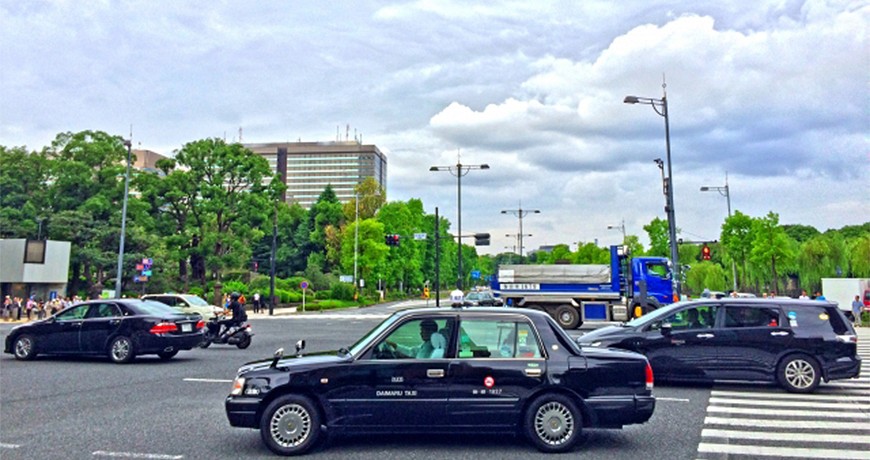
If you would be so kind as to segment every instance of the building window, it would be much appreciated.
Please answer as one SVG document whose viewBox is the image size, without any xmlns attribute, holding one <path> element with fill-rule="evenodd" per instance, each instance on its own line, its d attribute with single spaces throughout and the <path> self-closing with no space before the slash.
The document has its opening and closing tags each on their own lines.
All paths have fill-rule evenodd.
<svg viewBox="0 0 870 460">
<path fill-rule="evenodd" d="M 24 263 L 43 264 L 45 263 L 45 253 L 46 241 L 42 240 L 26 240 L 26 244 L 24 258 Z"/>
</svg>

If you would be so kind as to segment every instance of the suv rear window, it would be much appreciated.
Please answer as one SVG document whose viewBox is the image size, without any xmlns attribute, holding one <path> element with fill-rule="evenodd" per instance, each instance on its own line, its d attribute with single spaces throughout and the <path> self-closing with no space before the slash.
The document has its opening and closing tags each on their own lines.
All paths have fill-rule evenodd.
<svg viewBox="0 0 870 460">
<path fill-rule="evenodd" d="M 849 331 L 840 311 L 835 307 L 830 306 L 808 307 L 804 306 L 792 308 L 788 305 L 783 305 L 789 320 L 789 324 L 793 327 L 803 329 L 819 329 L 828 331 L 832 330 L 835 334 L 840 335 L 847 334 Z"/>
</svg>

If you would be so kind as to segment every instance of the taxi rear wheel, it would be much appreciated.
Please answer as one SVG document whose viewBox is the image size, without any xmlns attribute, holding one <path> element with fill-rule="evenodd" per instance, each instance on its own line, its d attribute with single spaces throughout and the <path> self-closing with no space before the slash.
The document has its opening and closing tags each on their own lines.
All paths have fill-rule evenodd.
<svg viewBox="0 0 870 460">
<path fill-rule="evenodd" d="M 582 416 L 575 403 L 569 398 L 560 394 L 547 394 L 536 398 L 529 406 L 525 414 L 524 427 L 526 434 L 538 450 L 547 453 L 565 452 L 572 449 L 582 434 Z"/>
<path fill-rule="evenodd" d="M 312 448 L 317 442 L 320 437 L 321 416 L 314 404 L 307 397 L 296 395 L 285 395 L 278 398 L 268 405 L 262 416 L 260 424 L 261 437 L 270 450 L 277 454 L 286 456 L 303 454 Z"/>
</svg>

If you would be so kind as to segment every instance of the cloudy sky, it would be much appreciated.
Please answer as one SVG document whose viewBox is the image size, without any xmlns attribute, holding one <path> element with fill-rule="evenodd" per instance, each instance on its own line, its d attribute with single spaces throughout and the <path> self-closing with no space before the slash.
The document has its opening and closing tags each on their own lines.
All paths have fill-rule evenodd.
<svg viewBox="0 0 870 460">
<path fill-rule="evenodd" d="M 439 211 L 456 224 L 456 177 L 427 170 L 436 165 L 475 164 L 490 164 L 491 170 L 473 171 L 462 179 L 463 232 L 491 232 L 493 245 L 481 252 L 496 253 L 514 247 L 519 219 L 500 210 L 541 210 L 523 219 L 526 252 L 541 245 L 595 241 L 603 245 L 621 241 L 621 231 L 607 229 L 624 221 L 627 233 L 646 236 L 641 227 L 657 216 L 665 219 L 661 175 L 653 159 L 666 158 L 664 121 L 650 106 L 623 104 L 626 94 L 661 99 L 666 81 L 677 223 L 685 240 L 716 239 L 728 207 L 723 195 L 699 192 L 700 186 L 724 186 L 727 173 L 732 208 L 756 217 L 775 211 L 784 223 L 808 224 L 822 230 L 870 221 L 870 39 L 870 2 L 841 0 L 678 1 L 674 0 L 576 1 L 296 1 L 292 2 L 148 1 L 78 1 L 28 2 L 0 0 L 0 144 L 40 150 L 60 132 L 93 129 L 129 137 L 131 124 L 135 146 L 168 154 L 193 140 L 216 136 L 245 142 L 328 141 L 348 135 L 376 145 L 388 155 L 388 200 L 422 199 L 428 212 Z"/>
</svg>

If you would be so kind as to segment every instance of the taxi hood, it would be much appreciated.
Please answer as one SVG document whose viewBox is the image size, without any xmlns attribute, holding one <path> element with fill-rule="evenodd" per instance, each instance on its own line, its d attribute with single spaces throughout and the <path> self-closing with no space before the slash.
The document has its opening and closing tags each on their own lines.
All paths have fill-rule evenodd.
<svg viewBox="0 0 870 460">
<path fill-rule="evenodd" d="M 326 351 L 324 352 L 312 353 L 301 356 L 288 356 L 280 358 L 276 363 L 274 367 L 286 370 L 297 370 L 344 362 L 351 359 L 350 355 L 346 355 L 337 351 Z M 268 358 L 249 362 L 240 367 L 238 373 L 241 374 L 264 369 L 270 368 L 275 360 L 274 358 Z"/>
</svg>

